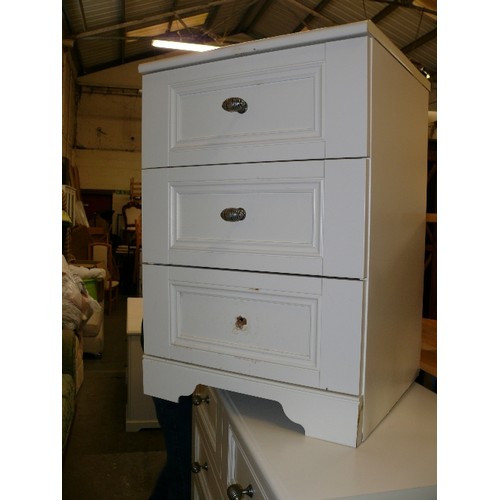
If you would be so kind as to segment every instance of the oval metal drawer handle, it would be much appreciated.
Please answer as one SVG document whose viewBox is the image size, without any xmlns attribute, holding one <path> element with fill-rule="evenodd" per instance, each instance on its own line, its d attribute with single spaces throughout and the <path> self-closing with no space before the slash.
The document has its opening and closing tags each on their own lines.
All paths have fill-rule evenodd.
<svg viewBox="0 0 500 500">
<path fill-rule="evenodd" d="M 254 489 L 250 483 L 245 489 L 239 484 L 231 484 L 227 489 L 227 495 L 230 500 L 241 500 L 245 494 L 249 496 L 249 497 L 253 497 L 254 493 Z"/>
<path fill-rule="evenodd" d="M 246 212 L 244 208 L 237 208 L 229 207 L 221 211 L 220 215 L 223 220 L 230 222 L 235 222 L 244 220 L 246 216 Z"/>
<path fill-rule="evenodd" d="M 222 108 L 226 111 L 231 112 L 237 112 L 241 114 L 245 113 L 248 109 L 248 105 L 244 99 L 237 97 L 231 97 L 224 100 L 222 104 Z"/>
</svg>

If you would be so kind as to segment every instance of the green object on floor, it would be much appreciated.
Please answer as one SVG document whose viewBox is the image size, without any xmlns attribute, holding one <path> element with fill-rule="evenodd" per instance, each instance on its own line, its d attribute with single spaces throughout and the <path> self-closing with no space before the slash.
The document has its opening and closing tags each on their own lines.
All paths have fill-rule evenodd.
<svg viewBox="0 0 500 500">
<path fill-rule="evenodd" d="M 95 279 L 83 279 L 86 288 L 89 295 L 96 300 L 98 300 L 97 295 L 97 280 Z"/>
</svg>

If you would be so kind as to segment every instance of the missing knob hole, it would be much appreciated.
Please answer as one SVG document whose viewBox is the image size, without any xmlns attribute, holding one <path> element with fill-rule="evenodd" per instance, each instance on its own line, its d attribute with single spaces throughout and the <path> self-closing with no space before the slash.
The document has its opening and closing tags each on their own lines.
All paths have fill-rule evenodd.
<svg viewBox="0 0 500 500">
<path fill-rule="evenodd" d="M 241 316 L 238 316 L 236 319 L 235 325 L 237 329 L 243 329 L 247 324 L 247 319 Z"/>
</svg>

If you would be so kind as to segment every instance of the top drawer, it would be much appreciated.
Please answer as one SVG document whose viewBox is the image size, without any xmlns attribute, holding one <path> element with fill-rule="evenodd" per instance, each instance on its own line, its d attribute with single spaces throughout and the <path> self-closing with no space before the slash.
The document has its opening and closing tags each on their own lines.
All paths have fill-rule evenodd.
<svg viewBox="0 0 500 500">
<path fill-rule="evenodd" d="M 359 38 L 247 56 L 191 66 L 145 75 L 143 79 L 143 168 L 259 161 L 353 157 L 363 157 L 368 155 L 368 38 Z"/>
</svg>

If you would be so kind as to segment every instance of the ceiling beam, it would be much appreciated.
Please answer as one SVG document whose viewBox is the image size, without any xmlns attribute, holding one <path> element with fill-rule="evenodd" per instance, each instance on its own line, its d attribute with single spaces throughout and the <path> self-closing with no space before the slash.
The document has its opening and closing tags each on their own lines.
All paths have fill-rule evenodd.
<svg viewBox="0 0 500 500">
<path fill-rule="evenodd" d="M 218 12 L 220 8 L 220 6 L 216 6 L 209 9 L 209 11 L 205 21 L 204 28 L 207 32 L 210 30 L 213 24 Z"/>
<path fill-rule="evenodd" d="M 139 19 L 124 22 L 84 32 L 70 36 L 69 38 L 76 40 L 111 32 L 117 30 L 145 25 L 169 19 L 173 17 L 180 17 L 197 12 L 204 12 L 214 7 L 238 1 L 236 0 L 212 0 L 206 4 L 202 4 L 174 11 L 169 11 Z"/>
<path fill-rule="evenodd" d="M 309 28 L 308 25 L 313 19 L 314 17 L 310 12 L 305 19 L 292 31 L 296 32 L 301 31 L 303 27 Z M 321 0 L 319 3 L 314 9 L 315 12 L 320 13 L 325 7 L 331 3 L 331 0 Z"/>
<path fill-rule="evenodd" d="M 436 9 L 431 9 L 414 2 L 414 0 L 370 0 L 375 1 L 381 3 L 402 7 L 414 9 L 430 14 L 434 15 L 438 14 Z M 430 3 L 428 2 L 424 2 L 425 4 Z M 429 2 L 433 4 L 434 2 Z"/>
<path fill-rule="evenodd" d="M 372 22 L 376 24 L 377 23 L 381 21 L 386 17 L 390 15 L 393 12 L 398 9 L 398 5 L 392 4 L 387 6 L 380 11 L 374 16 L 371 19 Z"/>
<path fill-rule="evenodd" d="M 85 11 L 84 7 L 82 3 L 82 0 L 79 0 L 78 3 L 82 20 L 83 25 L 85 30 L 87 30 L 87 24 L 86 20 Z"/>
<path fill-rule="evenodd" d="M 172 17 L 169 21 L 167 30 L 165 31 L 168 33 L 171 31 L 172 25 L 174 21 L 174 17 Z M 178 3 L 177 0 L 173 0 L 171 7 L 171 8 L 174 12 L 177 8 Z"/>
<path fill-rule="evenodd" d="M 119 42 L 120 44 L 120 58 L 122 62 L 121 65 L 125 59 L 125 48 L 126 40 L 125 42 L 126 31 L 122 28 L 121 33 L 124 39 Z M 120 3 L 120 7 L 121 19 L 124 20 L 126 19 L 126 7 L 125 0 L 121 0 Z"/>
<path fill-rule="evenodd" d="M 242 16 L 238 25 L 233 32 L 233 34 L 237 34 L 242 32 L 254 38 L 261 38 L 261 36 L 253 32 L 252 28 L 265 13 L 270 6 L 273 0 L 261 0 L 257 3 L 254 3 L 246 10 Z"/>
<path fill-rule="evenodd" d="M 421 46 L 436 38 L 437 36 L 437 27 L 429 32 L 407 45 L 400 50 L 405 54 L 415 50 Z"/>
<path fill-rule="evenodd" d="M 320 19 L 327 23 L 328 25 L 332 25 L 334 24 L 333 20 L 332 20 L 316 11 L 316 10 L 307 7 L 298 1 L 296 0 L 278 0 L 284 3 L 288 3 L 301 10 L 308 13 L 309 15 Z"/>
<path fill-rule="evenodd" d="M 220 24 L 214 25 L 221 6 L 216 6 L 209 11 L 204 27 L 207 34 L 215 40 L 228 40 L 231 36 L 243 34 L 246 35 L 245 26 L 249 27 L 252 21 L 259 11 L 256 7 L 260 3 L 259 0 L 248 0 L 242 15 L 240 15 L 235 27 L 230 31 L 226 28 L 220 30 Z M 225 17 L 222 13 L 223 21 L 225 24 L 234 14 Z"/>
</svg>

